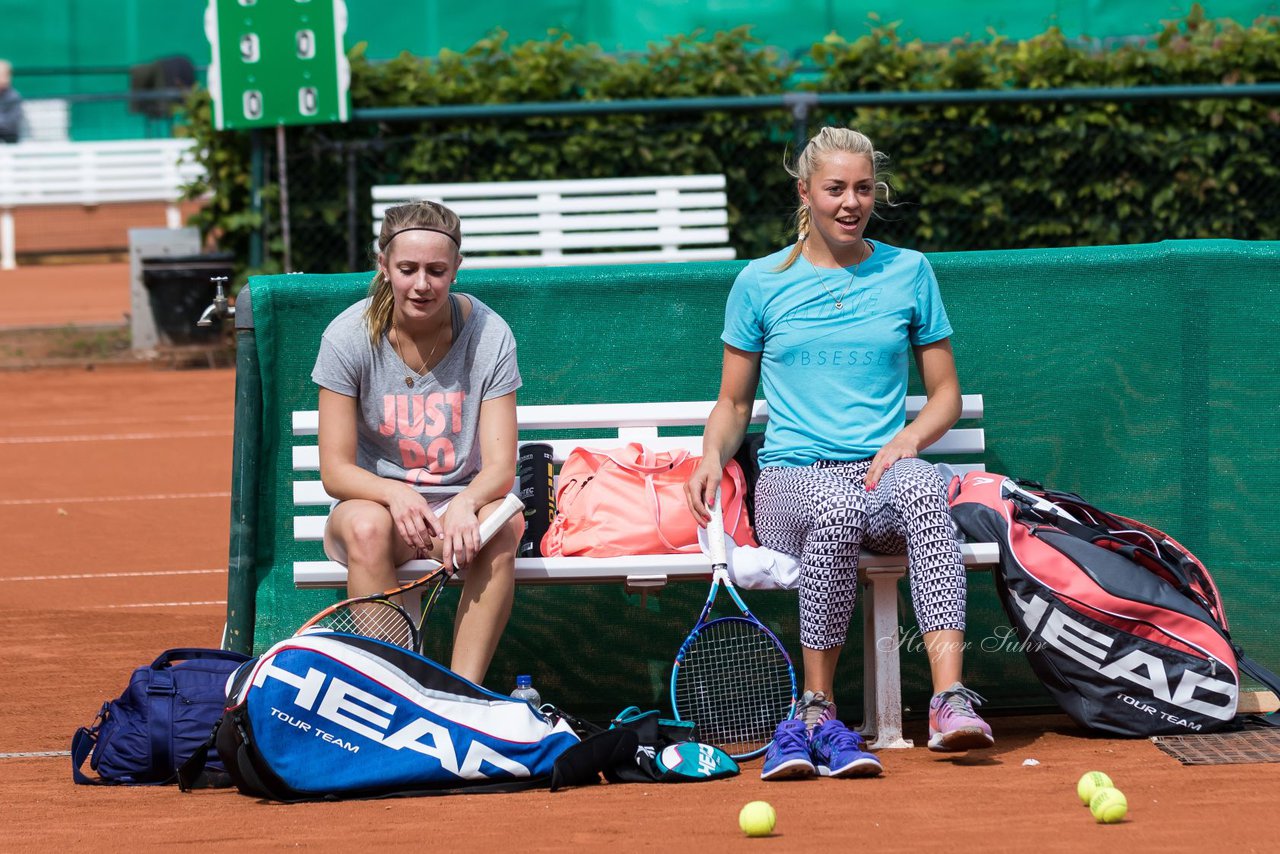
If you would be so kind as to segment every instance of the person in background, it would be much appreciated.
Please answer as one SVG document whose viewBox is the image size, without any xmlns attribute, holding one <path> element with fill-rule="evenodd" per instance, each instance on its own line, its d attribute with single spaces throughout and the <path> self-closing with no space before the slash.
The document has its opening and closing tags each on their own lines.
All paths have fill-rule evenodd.
<svg viewBox="0 0 1280 854">
<path fill-rule="evenodd" d="M 12 65 L 8 60 L 0 59 L 0 143 L 17 143 L 26 133 L 25 120 L 22 95 L 12 86 Z"/>
<path fill-rule="evenodd" d="M 390 207 L 385 215 L 378 243 L 377 269 L 369 297 L 344 310 L 325 330 L 312 377 L 319 387 L 319 446 L 321 478 L 326 492 L 339 500 L 327 519 L 323 542 L 328 556 L 348 566 L 348 596 L 362 596 L 396 586 L 396 566 L 418 556 L 466 570 L 454 628 L 451 670 L 480 685 L 511 613 L 514 591 L 514 561 L 524 521 L 519 513 L 483 547 L 479 538 L 479 521 L 497 508 L 514 484 L 517 461 L 516 391 L 521 385 L 514 337 L 505 320 L 475 297 L 450 291 L 460 264 L 461 223 L 453 211 L 432 201 Z"/>
<path fill-rule="evenodd" d="M 805 776 L 860 777 L 881 774 L 880 760 L 836 716 L 834 677 L 854 606 L 860 549 L 907 556 L 912 599 L 930 663 L 934 692 L 929 711 L 930 749 L 948 752 L 993 745 L 991 729 L 973 709 L 981 698 L 960 683 L 966 606 L 966 576 L 940 473 L 917 456 L 958 421 L 962 398 L 950 341 L 952 332 L 932 269 L 923 254 L 864 237 L 879 197 L 887 201 L 888 187 L 878 172 L 884 158 L 865 135 L 847 128 L 826 127 L 810 140 L 788 172 L 798 181 L 797 242 L 748 264 L 738 276 L 727 299 L 721 389 L 704 434 L 703 459 L 685 487 L 691 511 L 704 523 L 724 466 L 742 442 L 760 382 L 769 413 L 756 490 L 756 535 L 761 545 L 799 558 L 800 629 L 805 689 L 794 718 L 780 724 L 761 771 L 765 779 Z M 904 423 L 909 359 L 914 356 L 928 400 L 913 423 Z"/>
</svg>

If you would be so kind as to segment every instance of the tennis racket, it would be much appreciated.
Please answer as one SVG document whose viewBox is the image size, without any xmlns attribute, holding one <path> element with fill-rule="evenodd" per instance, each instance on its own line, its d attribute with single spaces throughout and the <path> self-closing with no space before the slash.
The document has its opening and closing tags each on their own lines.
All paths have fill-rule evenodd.
<svg viewBox="0 0 1280 854">
<path fill-rule="evenodd" d="M 795 712 L 797 684 L 791 659 L 776 636 L 751 613 L 732 584 L 728 574 L 720 496 L 717 492 L 707 529 L 714 576 L 707 599 L 696 624 L 682 644 L 676 656 L 670 687 L 675 719 L 696 722 L 699 739 L 719 747 L 738 760 L 762 754 L 772 740 L 777 725 Z M 708 619 L 721 586 L 727 591 L 742 615 Z"/>
<path fill-rule="evenodd" d="M 422 653 L 423 630 L 445 584 L 455 571 L 438 561 L 430 561 L 434 568 L 421 578 L 396 588 L 375 594 L 350 598 L 329 606 L 312 617 L 295 632 L 295 636 L 320 628 L 378 639 Z M 514 495 L 508 494 L 498 508 L 480 523 L 479 530 L 482 548 L 513 515 L 523 512 L 523 503 Z M 400 602 L 402 594 L 431 585 L 430 590 L 422 598 L 419 617 L 415 620 Z"/>
</svg>

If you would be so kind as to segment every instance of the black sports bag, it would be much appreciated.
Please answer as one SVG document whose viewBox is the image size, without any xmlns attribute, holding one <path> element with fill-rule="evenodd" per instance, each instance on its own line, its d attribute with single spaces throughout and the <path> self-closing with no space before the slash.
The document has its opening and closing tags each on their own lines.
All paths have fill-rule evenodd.
<svg viewBox="0 0 1280 854">
<path fill-rule="evenodd" d="M 1209 732 L 1230 725 L 1236 718 L 1241 671 L 1275 691 L 1280 687 L 1280 677 L 1245 656 L 1231 638 L 1217 587 L 1201 562 L 1168 535 L 1148 525 L 1098 509 L 1078 496 L 984 472 L 973 472 L 950 482 L 951 515 L 969 539 L 1000 543 L 1001 553 L 996 579 L 1000 599 L 1037 676 L 1066 713 L 1084 727 L 1115 735 L 1142 736 Z M 1280 725 L 1275 713 L 1266 722 Z"/>
</svg>

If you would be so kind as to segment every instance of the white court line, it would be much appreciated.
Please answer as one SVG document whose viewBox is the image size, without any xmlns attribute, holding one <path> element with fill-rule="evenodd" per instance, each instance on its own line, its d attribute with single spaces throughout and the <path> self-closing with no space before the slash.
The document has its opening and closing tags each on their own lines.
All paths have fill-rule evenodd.
<svg viewBox="0 0 1280 854">
<path fill-rule="evenodd" d="M 92 434 L 57 436 L 25 436 L 0 438 L 0 445 L 69 443 L 80 442 L 149 440 L 161 440 L 191 438 L 230 437 L 234 434 L 229 430 L 221 430 L 219 431 L 201 431 L 185 433 L 144 433 Z"/>
<path fill-rule="evenodd" d="M 71 755 L 70 751 L 36 751 L 32 752 L 0 753 L 0 759 L 20 758 L 41 757 L 66 757 Z"/>
<path fill-rule="evenodd" d="M 42 428 L 55 424 L 62 426 L 77 424 L 89 427 L 97 427 L 107 424 L 131 424 L 148 425 L 155 419 L 132 416 L 128 417 L 77 418 L 41 419 L 19 419 L 6 421 L 6 426 L 11 427 L 20 426 Z M 174 415 L 166 414 L 163 419 L 167 422 L 219 422 L 225 420 L 226 415 Z"/>
<path fill-rule="evenodd" d="M 95 503 L 113 501 L 137 501 L 222 498 L 231 496 L 231 491 L 222 491 L 218 492 L 180 493 L 130 495 L 58 498 L 24 499 L 6 499 L 0 500 L 0 506 L 20 506 L 87 503 Z"/>
<path fill-rule="evenodd" d="M 89 607 L 101 609 L 121 609 L 144 608 L 178 607 L 218 605 L 223 606 L 227 604 L 226 600 L 210 600 L 206 601 L 168 602 L 99 605 Z"/>
<path fill-rule="evenodd" d="M 25 581 L 71 580 L 167 576 L 211 574 L 226 574 L 227 569 L 198 569 L 190 570 L 148 571 L 46 575 L 21 576 L 5 578 L 0 578 L 0 582 Z"/>
</svg>

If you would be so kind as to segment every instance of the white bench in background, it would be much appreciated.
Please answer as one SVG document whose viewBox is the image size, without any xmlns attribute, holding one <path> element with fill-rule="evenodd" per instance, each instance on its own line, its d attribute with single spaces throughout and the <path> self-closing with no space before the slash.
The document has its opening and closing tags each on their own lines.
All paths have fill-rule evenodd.
<svg viewBox="0 0 1280 854">
<path fill-rule="evenodd" d="M 577 446 L 606 447 L 637 441 L 657 450 L 684 448 L 701 453 L 701 436 L 659 436 L 659 428 L 703 427 L 715 402 L 518 406 L 521 443 L 540 441 L 551 445 L 557 465 Z M 875 735 L 874 748 L 911 747 L 911 742 L 903 739 L 900 668 L 898 652 L 898 582 L 906 573 L 905 557 L 862 552 L 859 563 L 860 577 L 867 589 L 863 599 L 864 629 L 864 732 Z M 700 554 L 606 558 L 562 557 L 517 558 L 515 570 L 517 584 L 624 582 L 629 590 L 656 590 L 676 580 L 710 581 L 708 558 Z M 298 475 L 292 484 L 293 502 L 298 509 L 332 504 L 318 477 L 319 455 L 315 440 L 319 421 L 316 411 L 293 412 L 292 470 Z M 327 561 L 297 561 L 293 567 L 295 586 L 302 588 L 345 588 L 347 570 L 339 563 Z M 924 452 L 926 457 L 981 453 L 985 448 L 985 433 L 981 427 L 954 428 Z M 996 543 L 964 543 L 961 549 L 966 566 L 988 566 L 998 561 L 999 549 Z M 295 540 L 321 541 L 326 515 L 296 515 L 293 522 Z M 608 429 L 612 436 L 587 439 L 546 439 L 546 432 L 575 428 Z M 397 568 L 402 583 L 421 576 L 430 568 L 426 561 L 411 561 Z M 964 395 L 962 419 L 981 419 L 983 406 L 981 395 Z M 765 402 L 756 401 L 751 423 L 762 424 L 768 418 Z M 908 397 L 908 418 L 914 418 L 925 401 L 923 397 Z M 981 464 L 952 464 L 959 471 L 982 469 Z"/>
<path fill-rule="evenodd" d="M 431 200 L 445 204 L 458 214 L 463 224 L 462 250 L 467 268 L 611 264 L 734 259 L 735 253 L 729 243 L 727 204 L 724 175 L 679 176 L 448 184 L 386 185 L 372 187 L 375 240 L 387 208 L 412 201 Z"/>
<path fill-rule="evenodd" d="M 19 207 L 41 205 L 96 205 L 108 203 L 150 201 L 166 203 L 167 227 L 176 228 L 182 226 L 179 205 L 184 187 L 203 176 L 204 168 L 193 159 L 194 141 L 185 139 L 140 140 L 96 142 L 23 142 L 12 145 L 0 145 L 0 269 L 16 268 L 14 210 Z"/>
</svg>

